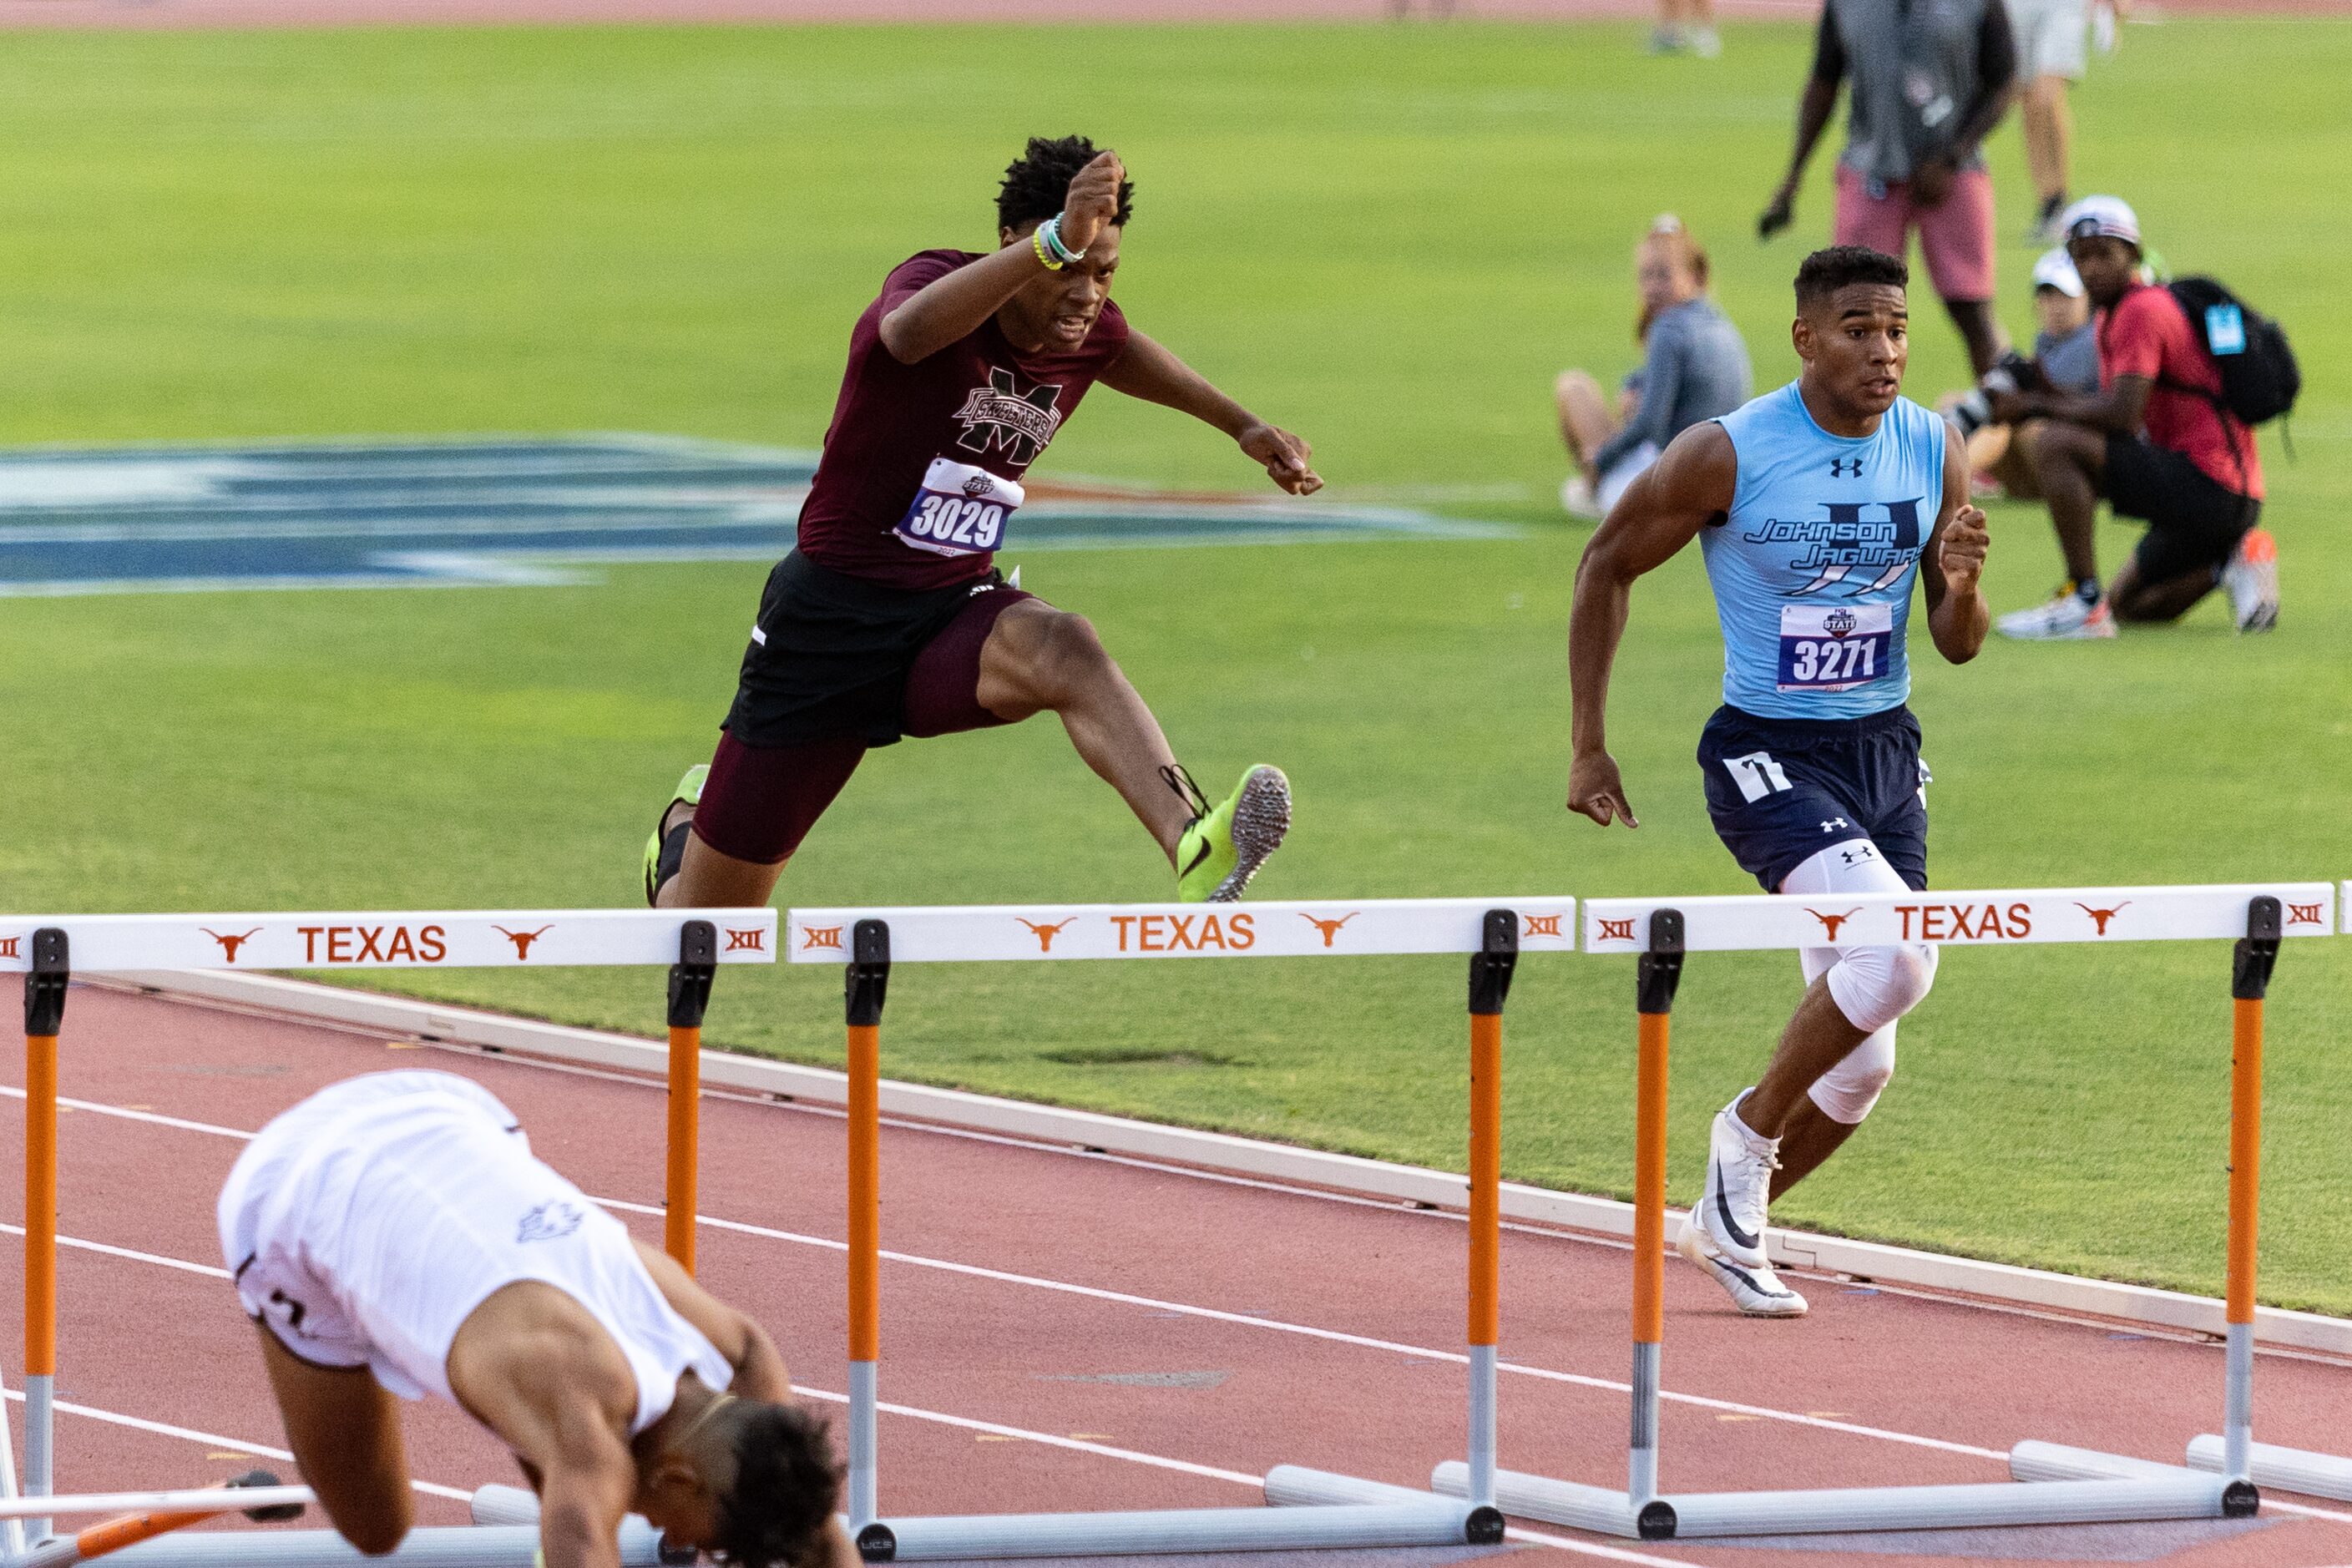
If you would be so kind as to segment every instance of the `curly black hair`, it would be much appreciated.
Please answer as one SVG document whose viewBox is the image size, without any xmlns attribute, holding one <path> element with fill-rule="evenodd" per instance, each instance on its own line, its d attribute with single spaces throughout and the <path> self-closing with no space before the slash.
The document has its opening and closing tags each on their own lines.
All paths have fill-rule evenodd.
<svg viewBox="0 0 2352 1568">
<path fill-rule="evenodd" d="M 1100 153 L 1088 137 L 1074 135 L 1058 139 L 1029 138 L 1024 156 L 1007 167 L 996 201 L 1001 228 L 1012 229 L 1042 222 L 1062 212 L 1070 181 Z M 1114 225 L 1125 226 L 1131 216 L 1132 181 L 1121 181 Z"/>
<path fill-rule="evenodd" d="M 824 1561 L 824 1537 L 837 1509 L 842 1473 L 834 1458 L 825 1423 L 794 1405 L 762 1404 L 747 1411 L 732 1447 L 737 1468 L 734 1483 L 719 1503 L 715 1551 L 733 1568 L 802 1568 Z"/>
<path fill-rule="evenodd" d="M 1908 289 L 1908 268 L 1903 260 L 1863 246 L 1832 246 L 1814 251 L 1803 259 L 1794 279 L 1795 298 L 1799 308 L 1825 298 L 1848 286 L 1859 284 L 1879 284 Z"/>
</svg>

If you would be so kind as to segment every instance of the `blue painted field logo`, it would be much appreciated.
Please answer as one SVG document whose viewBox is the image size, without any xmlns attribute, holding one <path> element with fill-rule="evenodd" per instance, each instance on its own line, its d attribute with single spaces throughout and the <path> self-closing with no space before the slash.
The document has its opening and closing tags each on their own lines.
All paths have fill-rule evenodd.
<svg viewBox="0 0 2352 1568">
<path fill-rule="evenodd" d="M 518 1244 L 563 1238 L 576 1231 L 584 1219 L 584 1213 L 578 1205 L 566 1200 L 551 1200 L 533 1208 L 523 1216 L 518 1230 Z"/>
</svg>

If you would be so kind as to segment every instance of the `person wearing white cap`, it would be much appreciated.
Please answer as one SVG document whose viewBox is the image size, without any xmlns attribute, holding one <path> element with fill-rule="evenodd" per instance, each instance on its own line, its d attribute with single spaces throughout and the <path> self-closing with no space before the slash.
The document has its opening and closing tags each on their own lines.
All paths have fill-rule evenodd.
<svg viewBox="0 0 2352 1568">
<path fill-rule="evenodd" d="M 2221 368 L 2175 292 L 2143 280 L 2141 229 L 2133 208 L 2117 197 L 2085 196 L 2063 214 L 2067 249 L 2096 315 L 2100 390 L 2091 395 L 2034 390 L 1996 394 L 1990 401 L 1993 417 L 2006 422 L 2038 421 L 2017 443 L 2051 511 L 2068 579 L 2049 603 L 2000 617 L 1999 629 L 2010 637 L 2037 639 L 2113 637 L 2118 622 L 2175 620 L 2219 585 L 2227 588 L 2240 632 L 2269 630 L 2278 613 L 2275 542 L 2258 524 L 2264 482 L 2252 432 L 2227 405 Z M 2096 503 L 2104 497 L 2116 515 L 2145 520 L 2149 527 L 2133 556 L 2102 588 L 2094 553 Z"/>
<path fill-rule="evenodd" d="M 2097 393 L 2099 382 L 2095 332 L 2084 285 L 2064 249 L 2057 247 L 2039 257 L 2032 269 L 2033 300 L 2038 328 L 2032 356 L 2007 355 L 1974 389 L 1946 398 L 1938 407 L 1965 435 L 1971 472 L 1997 481 L 2011 500 L 2041 499 L 2032 473 L 2014 441 L 2018 427 L 1992 420 L 1989 400 L 1994 392 L 2044 388 L 2088 395 Z"/>
</svg>

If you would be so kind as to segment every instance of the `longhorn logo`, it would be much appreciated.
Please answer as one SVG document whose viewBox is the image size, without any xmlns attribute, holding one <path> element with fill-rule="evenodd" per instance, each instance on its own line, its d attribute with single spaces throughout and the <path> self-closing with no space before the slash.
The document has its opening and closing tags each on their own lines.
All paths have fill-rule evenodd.
<svg viewBox="0 0 2352 1568">
<path fill-rule="evenodd" d="M 1599 927 L 1598 941 L 1635 941 L 1634 918 L 1629 917 L 1622 920 L 1599 919 L 1597 922 Z"/>
<path fill-rule="evenodd" d="M 1314 926 L 1321 935 L 1323 946 L 1328 949 L 1333 947 L 1335 939 L 1339 931 L 1360 911 L 1352 911 L 1336 920 L 1323 920 L 1300 911 L 1300 918 Z"/>
<path fill-rule="evenodd" d="M 827 928 L 809 927 L 803 929 L 803 952 L 823 949 L 836 951 L 843 951 L 842 927 L 835 926 Z"/>
<path fill-rule="evenodd" d="M 1557 913 L 1549 914 L 1531 914 L 1524 916 L 1523 936 L 1561 938 L 1564 934 L 1561 929 L 1562 915 Z"/>
<path fill-rule="evenodd" d="M 1809 908 L 1805 911 L 1824 925 L 1826 942 L 1836 942 L 1842 924 L 1862 911 L 1860 907 L 1839 914 L 1827 914 Z"/>
<path fill-rule="evenodd" d="M 256 928 L 242 934 L 229 935 L 213 931 L 208 928 L 198 928 L 222 946 L 226 963 L 232 964 L 236 963 L 239 948 L 263 928 Z"/>
<path fill-rule="evenodd" d="M 1075 921 L 1076 917 L 1068 917 L 1056 923 L 1046 925 L 1041 925 L 1022 917 L 1015 917 L 1017 922 L 1027 928 L 1039 941 L 1041 952 L 1050 952 L 1052 942 L 1058 934 Z"/>
<path fill-rule="evenodd" d="M 765 952 L 765 930 L 758 928 L 745 930 L 728 928 L 726 934 L 728 939 L 725 948 L 727 952 L 744 951 Z"/>
<path fill-rule="evenodd" d="M 527 961 L 531 944 L 551 928 L 551 924 L 528 932 L 517 932 L 497 926 L 493 927 L 515 944 L 519 961 Z"/>
<path fill-rule="evenodd" d="M 2285 905 L 2288 914 L 2287 924 L 2322 924 L 2322 905 L 2317 903 L 2308 904 L 2290 904 Z"/>
<path fill-rule="evenodd" d="M 2077 906 L 2092 918 L 2095 923 L 2095 934 L 2103 936 L 2106 932 L 2108 921 L 2127 906 L 2130 900 L 2110 909 L 2097 909 L 2077 902 Z"/>
</svg>

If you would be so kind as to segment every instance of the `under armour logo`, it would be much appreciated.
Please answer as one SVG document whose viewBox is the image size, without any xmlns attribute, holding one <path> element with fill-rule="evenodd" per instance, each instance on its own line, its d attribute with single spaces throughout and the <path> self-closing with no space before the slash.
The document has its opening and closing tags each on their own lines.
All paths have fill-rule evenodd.
<svg viewBox="0 0 2352 1568">
<path fill-rule="evenodd" d="M 1851 459 L 1832 458 L 1830 465 L 1832 478 L 1859 478 L 1863 471 L 1863 459 L 1859 457 Z"/>
<path fill-rule="evenodd" d="M 1829 820 L 1822 821 L 1821 826 L 1822 833 L 1828 834 L 1839 828 L 1851 827 L 1848 819 L 1839 816 Z"/>
<path fill-rule="evenodd" d="M 1845 865 L 1852 866 L 1875 858 L 1872 846 L 1865 842 L 1841 851 L 1841 858 Z"/>
</svg>

